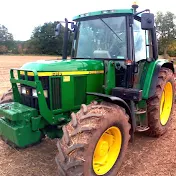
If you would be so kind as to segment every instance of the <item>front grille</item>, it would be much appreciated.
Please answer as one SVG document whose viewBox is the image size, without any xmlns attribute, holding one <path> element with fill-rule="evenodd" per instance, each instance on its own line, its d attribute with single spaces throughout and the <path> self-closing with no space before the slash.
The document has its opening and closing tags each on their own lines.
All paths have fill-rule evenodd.
<svg viewBox="0 0 176 176">
<path fill-rule="evenodd" d="M 22 94 L 21 93 L 22 104 L 24 104 L 25 105 L 39 110 L 38 99 L 38 98 L 26 95 Z"/>
<path fill-rule="evenodd" d="M 39 77 L 40 82 L 41 81 L 43 89 L 46 90 L 50 89 L 49 88 L 49 77 L 47 76 L 42 76 L 44 77 Z M 34 81 L 34 76 L 28 76 L 28 81 Z M 23 75 L 22 75 L 19 77 L 23 80 L 25 80 L 25 76 Z"/>
<path fill-rule="evenodd" d="M 22 104 L 24 104 L 25 105 L 39 110 L 38 99 L 37 97 L 33 97 L 32 94 L 32 90 L 33 88 L 22 84 L 21 87 L 25 87 L 28 91 L 28 92 L 27 96 L 26 94 L 21 94 Z M 39 77 L 39 81 L 40 80 L 42 84 L 43 90 L 48 90 L 48 98 L 46 98 L 46 101 L 49 108 L 50 108 L 50 103 L 49 99 L 50 101 L 49 88 L 49 77 Z M 28 76 L 28 81 L 34 81 L 34 77 L 32 76 Z M 25 80 L 25 76 L 23 75 L 20 76 L 21 79 Z"/>
<path fill-rule="evenodd" d="M 59 77 L 51 77 L 51 88 L 52 92 L 51 90 L 52 94 L 51 92 L 52 96 L 51 94 L 52 104 L 52 108 L 53 110 L 58 109 L 62 108 L 61 107 L 61 78 Z"/>
<path fill-rule="evenodd" d="M 75 106 L 82 104 L 86 102 L 86 84 L 87 80 L 85 76 L 76 76 L 74 79 L 74 96 L 75 94 L 74 102 Z"/>
</svg>

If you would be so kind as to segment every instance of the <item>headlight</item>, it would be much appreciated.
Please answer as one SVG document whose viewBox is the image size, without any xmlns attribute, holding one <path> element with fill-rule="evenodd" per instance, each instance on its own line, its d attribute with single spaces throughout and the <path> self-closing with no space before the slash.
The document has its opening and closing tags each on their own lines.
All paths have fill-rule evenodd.
<svg viewBox="0 0 176 176">
<path fill-rule="evenodd" d="M 26 89 L 27 88 L 23 87 L 22 86 L 21 91 L 22 94 L 26 94 Z"/>
<path fill-rule="evenodd" d="M 32 89 L 32 96 L 37 97 L 38 97 L 36 89 Z M 48 91 L 46 90 L 43 91 L 44 93 L 45 98 L 48 98 Z"/>
<path fill-rule="evenodd" d="M 43 91 L 44 93 L 45 98 L 48 98 L 48 91 L 46 90 Z"/>
<path fill-rule="evenodd" d="M 37 93 L 36 89 L 32 89 L 32 96 L 37 97 L 38 97 L 37 94 Z"/>
</svg>

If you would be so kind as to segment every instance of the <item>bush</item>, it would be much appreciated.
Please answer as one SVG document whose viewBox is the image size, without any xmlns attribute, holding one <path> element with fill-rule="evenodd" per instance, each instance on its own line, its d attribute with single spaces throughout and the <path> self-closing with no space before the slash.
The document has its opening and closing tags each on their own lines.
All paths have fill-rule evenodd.
<svg viewBox="0 0 176 176">
<path fill-rule="evenodd" d="M 0 45 L 0 54 L 6 54 L 8 52 L 8 48 L 4 45 Z"/>
<path fill-rule="evenodd" d="M 176 57 L 176 50 L 172 50 L 168 51 L 169 56 L 172 57 Z"/>
</svg>

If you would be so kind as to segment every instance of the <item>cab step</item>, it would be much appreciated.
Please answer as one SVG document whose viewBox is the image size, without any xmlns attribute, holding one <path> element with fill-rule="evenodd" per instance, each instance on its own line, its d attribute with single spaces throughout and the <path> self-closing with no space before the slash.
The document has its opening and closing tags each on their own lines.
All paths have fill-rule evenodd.
<svg viewBox="0 0 176 176">
<path fill-rule="evenodd" d="M 135 113 L 137 115 L 145 114 L 146 112 L 146 110 L 138 109 L 140 110 L 136 110 Z"/>
<path fill-rule="evenodd" d="M 137 126 L 136 129 L 137 132 L 142 132 L 150 130 L 149 129 L 149 127 L 147 126 Z"/>
</svg>

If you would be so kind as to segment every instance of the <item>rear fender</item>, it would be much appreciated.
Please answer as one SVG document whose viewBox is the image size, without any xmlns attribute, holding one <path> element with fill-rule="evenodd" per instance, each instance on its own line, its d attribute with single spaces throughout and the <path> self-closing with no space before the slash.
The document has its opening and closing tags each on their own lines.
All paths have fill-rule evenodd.
<svg viewBox="0 0 176 176">
<path fill-rule="evenodd" d="M 130 108 L 128 104 L 122 99 L 118 97 L 113 96 L 104 94 L 91 92 L 87 92 L 87 95 L 92 95 L 97 97 L 105 101 L 113 103 L 118 105 L 124 108 L 126 112 L 129 116 L 130 118 L 130 122 L 132 127 L 131 130 L 133 134 L 135 131 L 136 126 L 136 122 L 135 117 Z"/>
<path fill-rule="evenodd" d="M 174 74 L 175 72 L 174 67 L 172 63 L 171 62 L 167 62 L 163 63 L 164 62 L 158 62 L 156 66 L 154 71 L 153 76 L 151 83 L 149 94 L 149 98 L 155 95 L 156 88 L 158 80 L 158 77 L 160 70 L 162 67 L 171 69 L 173 72 Z"/>
</svg>

